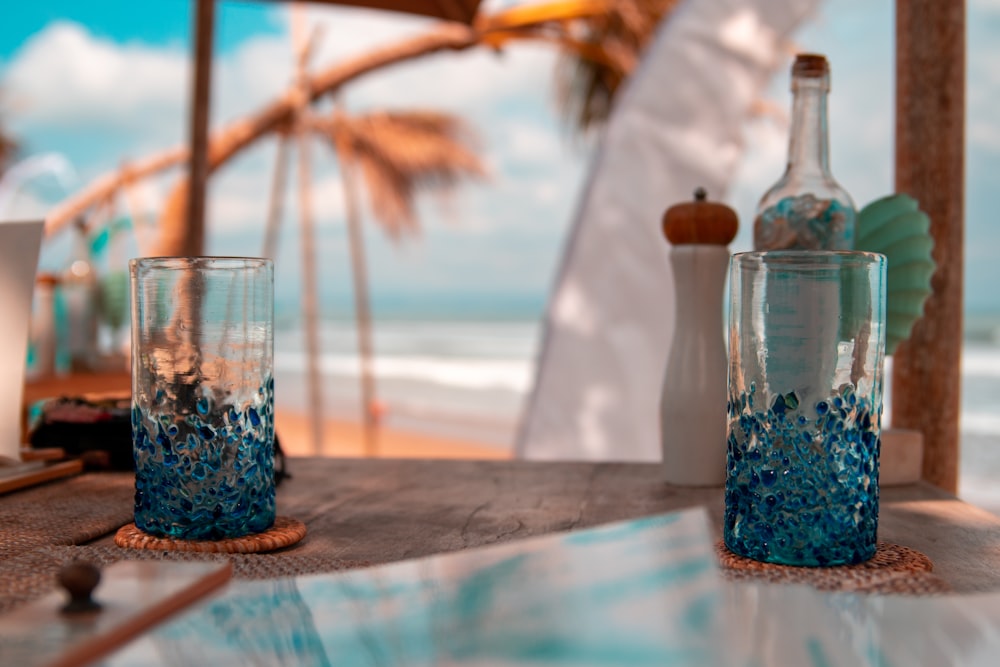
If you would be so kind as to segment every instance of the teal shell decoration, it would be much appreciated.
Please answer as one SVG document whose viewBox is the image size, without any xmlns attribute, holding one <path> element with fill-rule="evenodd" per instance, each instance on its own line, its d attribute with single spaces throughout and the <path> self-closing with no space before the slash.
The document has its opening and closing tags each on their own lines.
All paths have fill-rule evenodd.
<svg viewBox="0 0 1000 667">
<path fill-rule="evenodd" d="M 929 233 L 930 219 L 914 198 L 904 194 L 893 194 L 871 202 L 860 211 L 857 220 L 855 249 L 883 254 L 887 257 L 886 316 L 886 355 L 892 354 L 898 345 L 909 337 L 914 324 L 923 314 L 924 304 L 932 292 L 931 279 L 936 267 L 932 256 L 933 240 Z"/>
</svg>

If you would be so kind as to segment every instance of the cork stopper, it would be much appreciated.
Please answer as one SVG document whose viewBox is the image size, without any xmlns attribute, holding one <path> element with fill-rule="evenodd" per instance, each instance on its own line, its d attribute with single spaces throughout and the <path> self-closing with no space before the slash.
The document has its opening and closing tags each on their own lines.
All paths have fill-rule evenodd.
<svg viewBox="0 0 1000 667">
<path fill-rule="evenodd" d="M 699 186 L 694 193 L 694 201 L 676 204 L 668 208 L 663 216 L 662 225 L 664 234 L 669 242 L 674 245 L 727 245 L 735 238 L 738 228 L 737 214 L 729 207 L 723 204 L 707 201 L 707 192 Z"/>
<path fill-rule="evenodd" d="M 792 76 L 797 77 L 818 78 L 829 75 L 829 65 L 825 56 L 818 54 L 804 53 L 797 55 L 792 67 Z"/>
</svg>

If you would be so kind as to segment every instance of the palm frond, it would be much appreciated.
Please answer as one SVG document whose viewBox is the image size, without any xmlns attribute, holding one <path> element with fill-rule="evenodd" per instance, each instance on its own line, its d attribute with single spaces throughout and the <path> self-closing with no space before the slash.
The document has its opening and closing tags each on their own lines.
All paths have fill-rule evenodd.
<svg viewBox="0 0 1000 667">
<path fill-rule="evenodd" d="M 660 22 L 677 4 L 679 0 L 618 0 L 610 10 L 603 14 L 582 19 L 575 40 L 601 50 L 604 57 L 595 59 L 579 49 L 568 49 L 564 54 L 557 69 L 556 84 L 557 101 L 567 119 L 582 133 L 606 121 L 612 109 L 614 98 L 620 86 L 632 71 L 655 32 Z"/>
<path fill-rule="evenodd" d="M 415 195 L 422 189 L 450 190 L 465 178 L 485 178 L 488 172 L 476 152 L 477 142 L 469 127 L 458 117 L 433 111 L 391 112 L 382 111 L 359 116 L 351 116 L 338 112 L 316 123 L 316 129 L 334 144 L 339 159 L 360 169 L 368 192 L 372 214 L 390 236 L 396 239 L 419 231 L 415 208 Z"/>
</svg>

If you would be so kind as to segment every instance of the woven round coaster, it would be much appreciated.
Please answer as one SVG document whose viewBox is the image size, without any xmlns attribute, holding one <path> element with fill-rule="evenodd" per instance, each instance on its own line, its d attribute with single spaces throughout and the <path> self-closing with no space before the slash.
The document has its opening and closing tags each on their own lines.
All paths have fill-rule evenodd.
<svg viewBox="0 0 1000 667">
<path fill-rule="evenodd" d="M 143 532 L 133 523 L 124 526 L 116 533 L 115 542 L 118 546 L 126 548 L 209 553 L 236 553 L 245 554 L 271 551 L 289 546 L 300 541 L 306 534 L 306 526 L 300 521 L 291 517 L 277 516 L 272 528 L 262 533 L 214 541 L 204 540 L 185 540 L 156 537 Z"/>
<path fill-rule="evenodd" d="M 927 556 L 911 548 L 887 542 L 879 542 L 874 557 L 865 562 L 853 565 L 825 567 L 799 567 L 761 562 L 735 554 L 728 549 L 722 540 L 716 543 L 716 551 L 724 578 L 733 581 L 762 581 L 770 583 L 806 584 L 825 591 L 913 594 L 917 595 L 943 593 L 950 591 L 948 584 L 932 573 L 934 564 Z"/>
</svg>

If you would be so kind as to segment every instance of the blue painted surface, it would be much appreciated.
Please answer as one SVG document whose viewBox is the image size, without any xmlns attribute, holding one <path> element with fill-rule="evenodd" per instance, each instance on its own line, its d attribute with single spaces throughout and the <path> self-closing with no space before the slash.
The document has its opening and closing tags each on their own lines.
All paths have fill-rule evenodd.
<svg viewBox="0 0 1000 667">
<path fill-rule="evenodd" d="M 1000 594 L 931 597 L 825 594 L 808 587 L 726 582 L 718 575 L 705 511 L 695 510 L 350 572 L 265 581 L 234 581 L 225 593 L 149 634 L 109 659 L 104 667 L 249 664 L 360 667 L 459 665 L 474 667 L 547 666 L 856 667 L 993 665 L 1000 642 Z"/>
<path fill-rule="evenodd" d="M 224 596 L 153 634 L 161 645 L 196 651 L 190 659 L 198 662 L 326 665 L 351 666 L 460 664 L 600 666 L 641 665 L 655 666 L 720 664 L 720 646 L 707 640 L 718 632 L 719 582 L 704 512 L 694 511 L 676 515 L 646 518 L 595 529 L 337 575 L 240 584 Z"/>
</svg>

